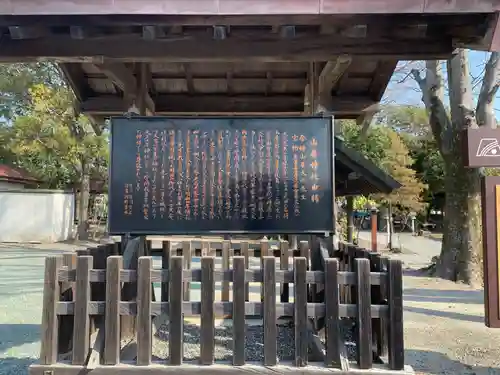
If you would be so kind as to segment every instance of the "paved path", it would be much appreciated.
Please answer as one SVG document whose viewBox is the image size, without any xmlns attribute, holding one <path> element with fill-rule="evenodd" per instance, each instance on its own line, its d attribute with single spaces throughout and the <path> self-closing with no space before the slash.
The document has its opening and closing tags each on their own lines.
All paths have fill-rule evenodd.
<svg viewBox="0 0 500 375">
<path fill-rule="evenodd" d="M 27 367 L 36 360 L 39 355 L 40 324 L 42 308 L 42 298 L 44 267 L 44 260 L 46 256 L 60 254 L 72 247 L 63 245 L 47 246 L 41 246 L 43 249 L 37 249 L 35 245 L 23 246 L 0 244 L 0 375 L 27 375 Z"/>
<path fill-rule="evenodd" d="M 395 234 L 393 240 L 393 246 L 403 249 L 401 254 L 391 254 L 391 257 L 395 259 L 401 259 L 403 262 L 405 267 L 416 269 L 422 268 L 428 266 L 434 256 L 439 256 L 441 249 L 441 241 L 419 236 L 414 236 L 409 233 L 404 232 Z M 386 233 L 378 233 L 378 246 L 381 251 L 387 249 L 388 237 Z M 371 240 L 371 233 L 367 231 L 359 231 L 359 239 L 363 241 L 363 245 L 367 246 Z"/>
</svg>

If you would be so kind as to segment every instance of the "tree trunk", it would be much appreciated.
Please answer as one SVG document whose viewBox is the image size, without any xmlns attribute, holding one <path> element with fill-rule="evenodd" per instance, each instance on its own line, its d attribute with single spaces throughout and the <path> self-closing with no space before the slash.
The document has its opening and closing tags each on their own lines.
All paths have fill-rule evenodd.
<svg viewBox="0 0 500 375">
<path fill-rule="evenodd" d="M 447 115 L 443 100 L 443 78 L 439 62 L 427 62 L 426 79 L 421 79 L 418 71 L 413 71 L 414 76 L 423 92 L 423 100 L 429 113 L 429 121 L 434 135 L 444 160 L 445 172 L 445 210 L 443 239 L 441 253 L 436 268 L 437 276 L 454 281 L 460 281 L 473 285 L 480 285 L 482 278 L 482 243 L 480 222 L 481 218 L 480 191 L 480 170 L 463 168 L 463 134 L 462 130 L 471 127 L 477 127 L 474 111 L 467 52 L 462 49 L 448 62 L 449 93 L 451 112 L 451 118 Z M 477 109 L 489 107 L 478 105 Z M 495 75 L 485 74 L 490 79 Z M 484 114 L 483 118 L 487 120 L 488 116 Z"/>
<path fill-rule="evenodd" d="M 79 207 L 78 218 L 78 239 L 83 240 L 88 240 L 88 231 L 89 227 L 88 220 L 88 211 L 90 192 L 90 176 L 88 172 L 88 168 L 83 163 L 82 168 L 82 174 L 80 186 L 80 190 L 78 206 Z"/>
<path fill-rule="evenodd" d="M 439 259 L 436 268 L 436 275 L 445 279 L 456 281 L 460 281 L 477 286 L 481 285 L 482 275 L 482 264 L 481 229 L 480 220 L 481 216 L 479 171 L 465 168 L 461 165 L 462 153 L 460 136 L 457 132 L 449 157 L 445 158 L 445 187 L 446 191 L 443 242 Z"/>
</svg>

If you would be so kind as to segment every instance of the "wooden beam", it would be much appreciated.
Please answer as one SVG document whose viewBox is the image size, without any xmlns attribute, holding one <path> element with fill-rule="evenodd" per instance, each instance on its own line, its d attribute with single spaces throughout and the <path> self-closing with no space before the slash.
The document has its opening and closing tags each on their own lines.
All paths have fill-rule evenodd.
<svg viewBox="0 0 500 375">
<path fill-rule="evenodd" d="M 50 14 L 58 14 L 71 15 L 84 13 L 95 15 L 157 15 L 165 18 L 190 14 L 199 14 L 206 17 L 229 15 L 245 15 L 257 18 L 269 15 L 319 15 L 343 14 L 350 15 L 360 12 L 381 14 L 388 13 L 408 14 L 435 13 L 473 13 L 478 12 L 489 13 L 496 10 L 496 3 L 492 1 L 452 2 L 431 2 L 423 0 L 404 0 L 379 2 L 365 1 L 361 10 L 359 2 L 331 0 L 288 1 L 278 0 L 269 0 L 262 2 L 252 2 L 237 0 L 199 2 L 195 0 L 188 1 L 166 0 L 159 2 L 155 0 L 143 0 L 139 2 L 132 2 L 124 0 L 89 2 L 83 6 L 78 2 L 62 2 L 58 0 L 25 0 L 19 1 L 0 2 L 0 13 L 13 15 L 28 14 L 43 16 Z"/>
<path fill-rule="evenodd" d="M 351 38 L 365 38 L 367 37 L 368 27 L 367 25 L 362 24 L 360 25 L 356 25 L 348 27 L 341 31 L 341 35 L 344 36 Z"/>
<path fill-rule="evenodd" d="M 9 26 L 9 32 L 12 39 L 14 40 L 37 39 L 47 35 L 49 31 L 45 28 L 40 26 Z"/>
<path fill-rule="evenodd" d="M 449 58 L 453 50 L 451 37 L 443 36 L 441 40 L 434 41 L 424 40 L 418 43 L 414 41 L 378 39 L 369 37 L 357 40 L 355 44 L 352 38 L 346 38 L 335 35 L 317 35 L 312 37 L 297 37 L 289 40 L 285 39 L 262 38 L 246 39 L 228 38 L 224 40 L 175 38 L 167 39 L 144 40 L 141 36 L 90 40 L 86 39 L 78 40 L 72 39 L 68 36 L 55 36 L 33 40 L 19 40 L 3 39 L 0 51 L 0 62 L 27 61 L 38 60 L 40 56 L 62 62 L 91 62 L 101 64 L 107 62 L 143 62 L 147 61 L 178 62 L 201 61 L 205 62 L 258 61 L 326 61 L 335 60 L 339 55 L 344 54 L 375 59 L 407 60 L 436 59 Z"/>
<path fill-rule="evenodd" d="M 367 111 L 360 116 L 356 119 L 357 124 L 362 126 L 359 137 L 360 140 L 363 141 L 366 139 L 368 133 L 369 127 L 370 127 L 372 122 L 375 115 L 378 111 Z"/>
<path fill-rule="evenodd" d="M 140 113 L 142 115 L 153 116 L 155 109 L 155 104 L 151 98 L 149 94 L 148 87 L 148 82 L 151 81 L 151 72 L 147 63 L 138 63 L 138 78 L 137 82 L 138 98 Z"/>
<path fill-rule="evenodd" d="M 319 76 L 318 83 L 318 96 L 323 96 L 327 95 L 330 96 L 333 88 L 334 88 L 348 69 L 352 61 L 352 57 L 348 55 L 340 55 L 336 60 L 332 61 L 328 61 Z"/>
<path fill-rule="evenodd" d="M 81 64 L 73 63 L 63 63 L 58 65 L 64 76 L 64 77 L 69 84 L 75 95 L 78 101 L 82 101 L 87 98 L 90 89 L 87 82 L 85 78 L 85 74 Z"/>
<path fill-rule="evenodd" d="M 167 114 L 171 112 L 303 112 L 304 100 L 303 95 L 246 96 L 242 95 L 231 96 L 219 95 L 161 95 L 156 98 L 155 114 Z M 125 101 L 121 98 L 116 96 L 90 97 L 81 103 L 81 112 L 99 115 L 114 115 L 123 113 L 128 108 Z M 345 96 L 326 99 L 324 105 L 332 110 L 333 114 L 342 115 L 353 115 L 357 116 L 364 110 L 378 103 L 364 96 Z"/>
<path fill-rule="evenodd" d="M 95 66 L 112 81 L 117 86 L 123 91 L 124 95 L 133 101 L 138 100 L 139 102 L 144 101 L 144 105 L 149 111 L 154 112 L 155 108 L 154 103 L 147 90 L 147 86 L 142 90 L 140 86 L 140 78 L 138 81 L 132 72 L 132 71 L 123 64 L 119 63 L 106 63 L 102 64 L 96 64 Z M 143 85 L 147 85 L 145 81 Z"/>
</svg>

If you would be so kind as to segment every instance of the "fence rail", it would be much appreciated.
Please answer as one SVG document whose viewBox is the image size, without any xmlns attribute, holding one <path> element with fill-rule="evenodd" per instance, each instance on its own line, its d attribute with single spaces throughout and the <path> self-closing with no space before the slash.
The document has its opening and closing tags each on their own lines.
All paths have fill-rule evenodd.
<svg viewBox="0 0 500 375">
<path fill-rule="evenodd" d="M 29 368 L 32 375 L 44 374 L 42 370 L 59 368 L 61 375 L 73 374 L 73 366 L 86 366 L 91 352 L 91 334 L 94 319 L 104 319 L 104 343 L 98 366 L 120 365 L 121 349 L 121 320 L 131 316 L 135 323 L 137 348 L 135 366 L 163 367 L 183 365 L 183 317 L 201 316 L 199 364 L 218 366 L 215 361 L 215 319 L 217 315 L 231 316 L 233 329 L 233 366 L 247 365 L 245 350 L 246 319 L 250 316 L 263 317 L 263 366 L 280 366 L 277 356 L 277 318 L 281 316 L 292 317 L 295 336 L 295 359 L 291 367 L 304 368 L 309 364 L 320 365 L 309 360 L 310 320 L 321 321 L 325 331 L 323 367 L 344 369 L 345 348 L 342 340 L 342 320 L 348 318 L 356 322 L 357 370 L 373 368 L 373 353 L 383 354 L 384 348 L 388 347 L 388 365 L 383 369 L 401 371 L 405 370 L 403 347 L 402 271 L 401 262 L 393 260 L 384 260 L 384 267 L 375 268 L 376 261 L 363 257 L 348 258 L 349 249 L 342 246 L 339 259 L 324 254 L 321 270 L 312 270 L 308 259 L 315 257 L 315 251 L 309 252 L 309 247 L 302 243 L 299 251 L 291 253 L 283 242 L 277 252 L 280 258 L 280 266 L 277 270 L 277 261 L 264 241 L 261 251 L 261 269 L 248 269 L 249 257 L 246 245 L 233 257 L 230 269 L 230 243 L 225 241 L 222 245 L 222 270 L 216 268 L 216 257 L 202 255 L 200 269 L 189 269 L 193 252 L 189 244 L 182 244 L 183 255 L 175 255 L 168 244 L 163 246 L 164 256 L 161 269 L 154 269 L 152 256 L 138 257 L 137 269 L 124 269 L 124 257 L 118 254 L 116 245 L 108 245 L 105 249 L 105 262 L 96 260 L 97 252 L 82 252 L 78 255 L 54 256 L 46 258 L 40 364 Z M 152 358 L 152 341 L 155 334 L 154 318 L 165 316 L 169 323 L 169 353 L 167 359 L 159 364 Z M 59 362 L 60 321 L 73 317 L 71 364 Z M 186 296 L 186 288 L 180 287 L 191 282 L 201 282 L 201 301 L 190 301 Z M 248 301 L 248 282 L 261 283 L 261 301 Z M 135 284 L 137 293 L 135 300 L 124 300 L 123 285 Z M 161 300 L 156 302 L 152 283 L 161 283 Z M 216 300 L 216 282 L 223 282 L 221 302 Z M 72 287 L 73 298 L 61 298 L 61 292 Z M 288 284 L 293 284 L 293 302 L 289 302 Z M 277 298 L 277 284 L 283 284 Z M 229 302 L 231 283 L 233 297 Z M 102 290 L 92 291 L 97 284 Z M 320 295 L 315 286 L 322 288 Z M 295 255 L 290 263 L 289 255 Z"/>
</svg>

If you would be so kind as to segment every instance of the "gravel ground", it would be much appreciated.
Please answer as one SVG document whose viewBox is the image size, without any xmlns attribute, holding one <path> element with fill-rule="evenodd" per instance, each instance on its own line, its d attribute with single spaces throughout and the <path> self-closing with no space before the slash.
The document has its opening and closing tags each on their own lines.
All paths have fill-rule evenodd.
<svg viewBox="0 0 500 375">
<path fill-rule="evenodd" d="M 247 325 L 246 330 L 245 344 L 246 348 L 246 361 L 263 361 L 263 326 Z M 232 360 L 232 328 L 220 326 L 215 329 L 215 360 L 224 361 Z M 200 330 L 199 326 L 191 324 L 184 324 L 184 361 L 198 359 L 200 354 Z M 295 344 L 294 346 L 294 332 L 293 328 L 286 326 L 278 326 L 278 358 L 281 360 L 292 360 L 294 357 Z M 153 356 L 163 360 L 168 358 L 168 324 L 160 327 L 158 335 L 159 340 L 155 340 L 155 344 L 153 348 Z"/>
<path fill-rule="evenodd" d="M 263 336 L 263 326 L 251 325 L 246 325 L 246 332 L 245 342 L 246 352 L 246 361 L 253 362 L 262 362 L 264 357 Z M 295 335 L 293 325 L 289 324 L 278 325 L 277 334 L 277 345 L 278 359 L 281 361 L 292 361 L 294 358 L 295 344 Z M 215 328 L 215 361 L 232 361 L 232 328 L 221 326 Z M 195 360 L 199 358 L 200 352 L 200 328 L 196 325 L 184 323 L 184 361 Z M 168 323 L 160 327 L 157 337 L 154 342 L 153 351 L 153 356 L 161 360 L 167 360 L 169 351 L 168 346 Z M 356 361 L 356 348 L 353 344 L 353 339 L 352 325 L 348 323 L 343 326 L 343 332 L 346 339 L 348 356 L 351 361 Z"/>
</svg>

